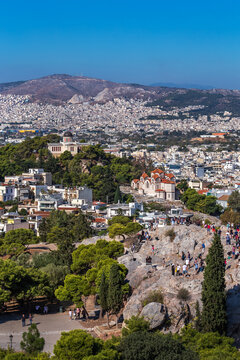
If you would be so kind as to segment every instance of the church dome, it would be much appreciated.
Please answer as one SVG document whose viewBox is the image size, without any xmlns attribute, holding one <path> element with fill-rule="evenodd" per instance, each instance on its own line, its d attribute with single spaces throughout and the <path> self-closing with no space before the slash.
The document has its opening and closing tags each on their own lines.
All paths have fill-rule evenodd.
<svg viewBox="0 0 240 360">
<path fill-rule="evenodd" d="M 73 137 L 72 133 L 70 131 L 66 131 L 63 136 L 66 137 Z"/>
</svg>

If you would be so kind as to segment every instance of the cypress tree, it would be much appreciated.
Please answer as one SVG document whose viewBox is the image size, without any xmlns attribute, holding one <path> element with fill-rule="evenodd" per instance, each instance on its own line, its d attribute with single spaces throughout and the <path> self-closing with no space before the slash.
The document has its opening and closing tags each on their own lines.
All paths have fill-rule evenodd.
<svg viewBox="0 0 240 360">
<path fill-rule="evenodd" d="M 114 197 L 114 203 L 118 203 L 118 201 L 121 201 L 121 192 L 119 186 L 117 186 Z"/>
<path fill-rule="evenodd" d="M 117 264 L 113 264 L 110 269 L 109 281 L 108 292 L 108 303 L 109 311 L 111 311 L 111 313 L 116 315 L 117 320 L 118 322 L 118 316 L 117 316 L 123 305 L 123 295 L 121 287 L 122 283 L 122 280 L 118 265 Z"/>
<path fill-rule="evenodd" d="M 100 303 L 102 310 L 102 311 L 107 312 L 107 316 L 108 315 L 108 283 L 104 272 L 103 272 L 101 277 L 101 281 L 99 289 L 99 297 Z M 109 316 L 106 317 L 110 318 L 109 317 Z"/>
<path fill-rule="evenodd" d="M 200 310 L 199 301 L 196 301 L 196 317 L 194 326 L 196 330 L 200 332 L 202 331 L 201 320 L 201 314 Z"/>
<path fill-rule="evenodd" d="M 206 261 L 206 266 L 204 274 L 204 279 L 202 289 L 202 299 L 203 307 L 201 319 L 201 324 L 204 332 L 219 332 L 221 335 L 225 333 L 227 324 L 226 311 L 225 277 L 224 254 L 223 247 L 219 236 L 215 234 L 212 245 L 207 256 Z"/>
</svg>

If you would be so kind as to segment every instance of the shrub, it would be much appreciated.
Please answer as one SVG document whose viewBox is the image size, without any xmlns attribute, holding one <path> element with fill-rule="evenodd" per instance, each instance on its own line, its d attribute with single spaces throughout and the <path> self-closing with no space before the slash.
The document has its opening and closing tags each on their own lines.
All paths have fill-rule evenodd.
<svg viewBox="0 0 240 360">
<path fill-rule="evenodd" d="M 172 243 L 175 238 L 176 234 L 173 228 L 170 229 L 165 232 L 165 236 L 170 238 L 170 240 Z"/>
<path fill-rule="evenodd" d="M 177 298 L 182 301 L 186 301 L 186 302 L 190 300 L 191 298 L 191 296 L 188 290 L 184 288 L 182 288 L 178 291 Z"/>
<path fill-rule="evenodd" d="M 146 298 L 142 301 L 142 305 L 143 307 L 152 302 L 155 302 L 163 304 L 164 300 L 164 298 L 163 294 L 161 290 L 155 290 L 148 294 Z"/>
<path fill-rule="evenodd" d="M 205 225 L 211 225 L 211 221 L 209 219 L 205 219 Z"/>
<path fill-rule="evenodd" d="M 197 216 L 199 215 L 194 215 L 191 220 L 193 224 L 197 225 L 198 226 L 202 225 L 202 222 L 201 217 Z"/>
</svg>

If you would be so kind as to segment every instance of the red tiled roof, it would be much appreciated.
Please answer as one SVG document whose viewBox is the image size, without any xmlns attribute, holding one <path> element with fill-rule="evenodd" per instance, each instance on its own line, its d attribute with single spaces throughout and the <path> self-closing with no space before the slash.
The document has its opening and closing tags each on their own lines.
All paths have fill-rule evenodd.
<svg viewBox="0 0 240 360">
<path fill-rule="evenodd" d="M 142 177 L 145 179 L 145 178 L 149 176 L 144 172 L 141 176 Z"/>
<path fill-rule="evenodd" d="M 36 215 L 44 217 L 49 217 L 50 216 L 50 212 L 41 211 L 37 211 L 35 212 L 31 215 Z"/>
<path fill-rule="evenodd" d="M 93 201 L 93 203 L 91 204 L 96 205 L 106 205 L 106 203 L 99 201 Z"/>
<path fill-rule="evenodd" d="M 157 189 L 154 191 L 159 192 L 165 192 L 165 190 L 161 189 Z"/>
<path fill-rule="evenodd" d="M 174 178 L 175 176 L 171 173 L 167 174 L 164 175 L 170 178 Z"/>
<path fill-rule="evenodd" d="M 132 181 L 135 183 L 139 182 L 139 179 L 133 179 Z"/>
<path fill-rule="evenodd" d="M 212 133 L 212 135 L 217 136 L 222 136 L 227 134 L 225 133 Z"/>
<path fill-rule="evenodd" d="M 161 183 L 162 181 L 162 183 L 171 184 L 176 184 L 174 183 L 176 182 L 165 179 L 162 179 Z"/>
<path fill-rule="evenodd" d="M 155 179 L 159 178 L 160 177 L 159 174 L 154 174 L 152 177 Z"/>
<path fill-rule="evenodd" d="M 201 189 L 203 190 L 199 190 L 198 193 L 198 194 L 203 195 L 201 194 L 205 194 L 210 190 L 206 189 Z"/>
<path fill-rule="evenodd" d="M 106 221 L 106 219 L 102 218 L 96 218 L 91 222 L 101 223 L 105 223 Z"/>
<path fill-rule="evenodd" d="M 159 169 L 158 169 L 156 169 L 151 172 L 155 174 L 158 173 L 160 173 L 158 174 L 163 173 L 163 170 Z"/>
<path fill-rule="evenodd" d="M 223 201 L 228 201 L 229 197 L 229 195 L 223 195 L 219 198 L 218 199 L 218 200 Z"/>
</svg>

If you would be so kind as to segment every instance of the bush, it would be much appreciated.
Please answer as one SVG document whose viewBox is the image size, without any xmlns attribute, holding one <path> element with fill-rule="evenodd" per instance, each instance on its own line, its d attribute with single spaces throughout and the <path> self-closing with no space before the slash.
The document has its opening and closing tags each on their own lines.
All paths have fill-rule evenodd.
<svg viewBox="0 0 240 360">
<path fill-rule="evenodd" d="M 186 301 L 186 302 L 190 300 L 191 298 L 191 296 L 188 290 L 184 288 L 182 288 L 178 291 L 177 298 L 182 301 Z"/>
<path fill-rule="evenodd" d="M 170 238 L 170 240 L 172 243 L 175 238 L 176 234 L 173 228 L 170 229 L 165 232 L 165 236 Z"/>
<path fill-rule="evenodd" d="M 142 301 L 142 305 L 143 307 L 152 302 L 155 302 L 163 304 L 164 300 L 164 298 L 163 294 L 161 290 L 155 290 L 148 294 L 148 296 Z"/>
<path fill-rule="evenodd" d="M 211 225 L 211 221 L 209 219 L 205 219 L 205 225 Z"/>
<path fill-rule="evenodd" d="M 194 215 L 191 220 L 193 224 L 198 225 L 196 226 L 201 226 L 202 225 L 202 221 L 201 217 L 197 216 L 199 215 Z"/>
</svg>

